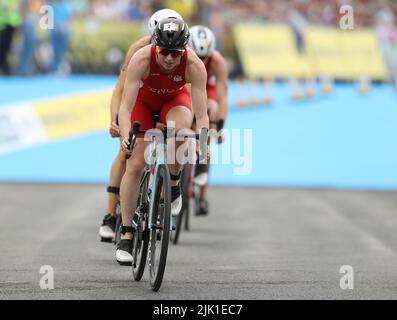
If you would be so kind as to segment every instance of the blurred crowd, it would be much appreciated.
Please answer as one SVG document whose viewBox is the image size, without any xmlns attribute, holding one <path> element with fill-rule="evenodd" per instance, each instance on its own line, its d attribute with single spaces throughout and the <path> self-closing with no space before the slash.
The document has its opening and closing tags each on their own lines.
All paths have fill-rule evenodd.
<svg viewBox="0 0 397 320">
<path fill-rule="evenodd" d="M 69 0 L 74 6 L 78 14 L 93 14 L 99 18 L 108 20 L 119 19 L 145 20 L 156 10 L 167 7 L 179 11 L 187 22 L 195 22 L 199 20 L 205 22 L 211 26 L 222 24 L 226 25 L 240 21 L 245 21 L 254 19 L 271 22 L 285 23 L 298 16 L 303 21 L 308 24 L 318 24 L 332 26 L 338 26 L 340 17 L 339 11 L 342 6 L 349 5 L 354 9 L 354 21 L 356 27 L 370 27 L 375 25 L 377 21 L 377 14 L 386 10 L 396 19 L 397 13 L 397 1 L 392 0 L 267 0 L 142 0 Z"/>
<path fill-rule="evenodd" d="M 38 38 L 38 31 L 39 27 L 48 32 L 48 38 L 51 45 L 51 53 L 49 65 L 46 71 L 52 73 L 56 73 L 60 71 L 64 58 L 69 46 L 70 40 L 70 23 L 73 16 L 73 6 L 72 1 L 64 0 L 0 0 L 0 71 L 6 75 L 10 75 L 12 71 L 10 66 L 9 55 L 14 37 L 17 31 L 20 31 L 22 38 L 22 44 L 18 54 L 18 65 L 15 73 L 23 75 L 31 74 L 32 70 L 32 64 L 34 52 Z"/>
<path fill-rule="evenodd" d="M 94 0 L 0 0 L 0 73 L 8 74 L 12 72 L 8 59 L 14 36 L 19 30 L 23 39 L 19 54 L 19 64 L 14 73 L 23 74 L 28 74 L 32 72 L 32 56 L 37 40 L 37 30 L 45 11 L 42 6 L 49 5 L 53 8 L 54 18 L 54 28 L 48 30 L 48 38 L 51 45 L 51 62 L 48 67 L 48 72 L 56 73 L 60 70 L 70 43 L 70 26 L 72 18 L 94 18 L 98 20 L 113 21 L 128 20 L 145 23 L 155 11 L 166 7 L 178 11 L 189 24 L 201 23 L 210 27 L 214 32 L 217 38 L 221 39 L 233 24 L 244 21 L 257 21 L 273 23 L 281 23 L 290 25 L 296 36 L 299 48 L 299 40 L 305 27 L 309 25 L 324 25 L 338 28 L 342 14 L 339 9 L 345 5 L 350 5 L 354 11 L 354 28 L 371 27 L 377 30 L 385 55 L 390 57 L 391 63 L 397 65 L 396 57 L 397 37 L 396 19 L 397 15 L 397 0 L 244 0 Z M 218 49 L 222 52 L 222 41 L 218 41 Z"/>
<path fill-rule="evenodd" d="M 217 1 L 203 0 L 201 2 L 206 9 L 206 12 L 217 11 L 221 13 L 225 22 L 233 23 L 236 21 L 247 21 L 247 19 L 254 19 L 271 22 L 280 23 L 284 23 L 288 22 L 292 19 L 298 19 L 307 24 L 311 24 L 333 26 L 337 27 L 341 16 L 340 12 L 340 8 L 345 5 L 350 5 L 354 10 L 354 22 L 356 27 L 368 27 L 373 26 L 376 22 L 376 13 L 387 9 L 395 18 L 397 15 L 397 1 L 379 0 L 280 0 L 276 1 L 266 0 L 221 0 Z M 211 14 L 205 14 L 209 17 Z"/>
</svg>

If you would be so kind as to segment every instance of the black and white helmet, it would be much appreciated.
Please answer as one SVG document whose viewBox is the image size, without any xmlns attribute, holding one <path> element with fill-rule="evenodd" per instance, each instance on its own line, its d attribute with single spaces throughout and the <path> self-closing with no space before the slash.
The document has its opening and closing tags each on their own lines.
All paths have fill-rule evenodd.
<svg viewBox="0 0 397 320">
<path fill-rule="evenodd" d="M 171 50 L 182 49 L 188 44 L 189 38 L 189 29 L 187 25 L 183 20 L 176 18 L 167 18 L 159 21 L 153 33 L 153 39 L 156 46 L 164 48 Z"/>
<path fill-rule="evenodd" d="M 183 20 L 182 16 L 177 12 L 171 9 L 163 9 L 156 11 L 150 18 L 148 22 L 148 27 L 150 34 L 153 34 L 153 32 L 156 26 L 160 20 L 167 18 L 177 18 Z"/>
<path fill-rule="evenodd" d="M 193 26 L 190 30 L 190 36 L 189 45 L 195 52 L 199 57 L 207 57 L 211 55 L 215 50 L 216 40 L 214 35 L 212 31 L 208 28 L 204 26 L 199 25 Z"/>
</svg>

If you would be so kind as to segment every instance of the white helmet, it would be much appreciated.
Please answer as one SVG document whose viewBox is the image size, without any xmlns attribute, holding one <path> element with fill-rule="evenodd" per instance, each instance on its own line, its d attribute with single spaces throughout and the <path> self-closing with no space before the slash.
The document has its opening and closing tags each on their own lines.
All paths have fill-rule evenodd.
<svg viewBox="0 0 397 320">
<path fill-rule="evenodd" d="M 190 30 L 190 34 L 189 45 L 195 52 L 199 57 L 206 57 L 211 55 L 215 49 L 216 40 L 214 35 L 212 31 L 208 28 L 204 26 L 199 25 L 193 26 Z"/>
<path fill-rule="evenodd" d="M 183 20 L 182 16 L 177 12 L 173 10 L 169 9 L 162 9 L 157 11 L 150 17 L 150 18 L 148 22 L 148 27 L 150 34 L 153 34 L 153 32 L 158 22 L 163 19 L 168 18 L 177 18 Z"/>
</svg>

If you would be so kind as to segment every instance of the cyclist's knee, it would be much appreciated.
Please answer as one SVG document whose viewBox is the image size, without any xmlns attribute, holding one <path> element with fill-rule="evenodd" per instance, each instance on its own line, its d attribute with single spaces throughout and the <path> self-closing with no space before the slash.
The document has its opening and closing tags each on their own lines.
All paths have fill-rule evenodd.
<svg viewBox="0 0 397 320">
<path fill-rule="evenodd" d="M 180 119 L 182 120 L 176 123 L 175 124 L 175 129 L 176 133 L 184 133 L 191 132 L 192 122 L 192 120 L 190 119 Z"/>
<path fill-rule="evenodd" d="M 131 177 L 138 177 L 140 176 L 145 165 L 146 164 L 139 161 L 132 161 L 128 163 L 125 173 L 126 174 Z"/>
<path fill-rule="evenodd" d="M 118 151 L 117 157 L 122 158 L 125 160 L 125 154 L 121 148 L 121 146 Z"/>
<path fill-rule="evenodd" d="M 120 149 L 122 148 L 120 148 L 118 153 L 116 157 L 117 161 L 121 163 L 125 163 L 126 161 L 126 154 Z"/>
<path fill-rule="evenodd" d="M 192 124 L 193 120 L 193 115 L 191 111 L 185 107 L 181 106 L 177 106 L 179 107 L 175 107 L 168 112 L 167 117 L 167 123 L 172 122 L 176 132 L 177 133 L 182 130 L 186 130 L 191 129 Z"/>
</svg>

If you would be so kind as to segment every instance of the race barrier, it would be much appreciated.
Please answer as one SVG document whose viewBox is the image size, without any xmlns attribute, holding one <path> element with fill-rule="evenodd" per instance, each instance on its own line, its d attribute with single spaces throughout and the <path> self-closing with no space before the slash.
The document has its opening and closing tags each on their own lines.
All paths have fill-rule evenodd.
<svg viewBox="0 0 397 320">
<path fill-rule="evenodd" d="M 112 91 L 108 90 L 69 96 L 60 98 L 54 98 L 32 103 L 17 104 L 0 109 L 0 155 L 8 152 L 65 138 L 89 133 L 102 131 L 107 129 L 109 121 L 109 103 Z"/>
<path fill-rule="evenodd" d="M 293 78 L 300 94 L 301 100 L 293 100 L 291 82 L 274 82 L 270 79 L 230 81 L 229 88 L 229 103 L 230 109 L 225 129 L 239 134 L 220 146 L 214 145 L 210 148 L 217 151 L 222 160 L 225 146 L 230 146 L 227 155 L 243 159 L 229 165 L 223 164 L 214 165 L 211 176 L 211 184 L 284 187 L 321 187 L 364 188 L 388 190 L 397 188 L 397 154 L 392 146 L 397 137 L 394 121 L 397 115 L 395 105 L 396 94 L 391 84 L 373 84 L 371 90 L 362 96 L 357 90 L 358 83 L 334 83 L 332 78 L 323 78 L 319 82 Z M 116 77 L 105 81 L 88 76 L 62 79 L 44 78 L 43 83 L 26 78 L 15 79 L 15 86 L 31 90 L 15 90 L 5 89 L 12 78 L 0 83 L 3 103 L 0 103 L 0 182 L 107 183 L 110 167 L 120 145 L 119 139 L 111 139 L 108 132 L 110 95 Z M 234 174 L 235 166 L 245 168 L 245 163 L 250 164 L 251 171 L 243 176 Z M 242 98 L 251 103 L 240 108 L 236 102 Z M 250 132 L 251 140 L 246 144 L 245 131 Z M 325 89 L 334 91 L 332 95 L 321 93 Z M 38 90 L 42 96 L 40 102 L 36 94 Z M 64 96 L 47 96 L 49 91 L 53 94 Z M 43 90 L 44 84 L 51 90 Z M 272 103 L 265 105 L 265 99 Z"/>
<path fill-rule="evenodd" d="M 233 27 L 233 32 L 236 45 L 245 74 L 250 78 L 272 78 L 279 77 L 283 78 L 298 77 L 307 77 L 313 74 L 310 66 L 305 56 L 298 54 L 294 41 L 293 35 L 288 26 L 284 25 L 245 24 L 240 24 Z"/>
<path fill-rule="evenodd" d="M 349 80 L 355 80 L 363 77 L 367 77 L 373 80 L 378 80 L 382 81 L 387 80 L 387 72 L 379 44 L 374 31 L 369 29 L 357 30 L 344 30 L 315 27 L 308 27 L 304 34 L 305 38 L 306 52 L 314 73 L 318 76 L 325 75 L 331 76 L 338 79 Z"/>
<path fill-rule="evenodd" d="M 306 28 L 303 34 L 304 46 L 305 50 L 300 54 L 297 49 L 293 32 L 287 25 L 247 24 L 237 24 L 233 29 L 234 37 L 241 62 L 246 76 L 250 78 L 281 78 L 285 79 L 294 78 L 329 77 L 344 80 L 356 80 L 362 77 L 367 77 L 373 80 L 387 81 L 387 72 L 384 61 L 375 32 L 369 29 L 351 30 L 343 30 L 311 26 Z"/>
</svg>

